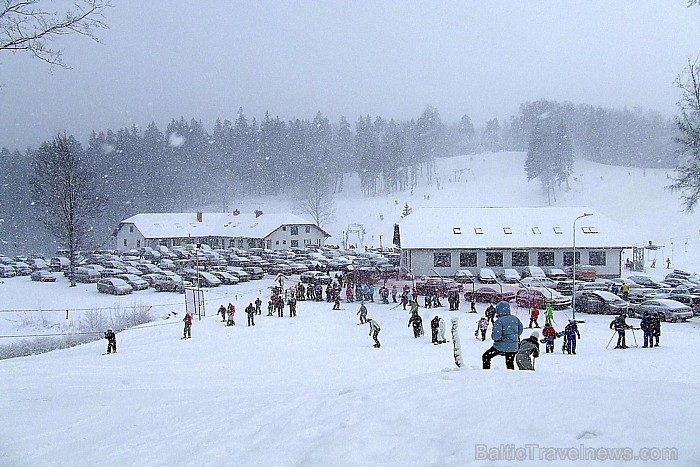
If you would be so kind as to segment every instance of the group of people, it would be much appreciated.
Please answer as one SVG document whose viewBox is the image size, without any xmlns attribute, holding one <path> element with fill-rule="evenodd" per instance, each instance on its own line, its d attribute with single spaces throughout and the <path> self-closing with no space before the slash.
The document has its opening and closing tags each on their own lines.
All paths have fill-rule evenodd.
<svg viewBox="0 0 700 467">
<path fill-rule="evenodd" d="M 621 313 L 612 320 L 609 327 L 616 332 L 618 337 L 615 349 L 627 349 L 626 338 L 626 331 L 629 330 L 641 329 L 643 332 L 643 348 L 658 347 L 661 333 L 661 319 L 657 313 L 645 311 L 641 320 L 639 328 L 635 328 L 626 322 L 626 313 Z"/>
</svg>

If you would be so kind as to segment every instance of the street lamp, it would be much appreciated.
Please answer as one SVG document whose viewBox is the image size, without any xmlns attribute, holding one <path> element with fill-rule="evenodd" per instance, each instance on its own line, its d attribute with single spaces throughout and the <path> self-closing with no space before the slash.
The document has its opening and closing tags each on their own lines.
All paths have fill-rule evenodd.
<svg viewBox="0 0 700 467">
<path fill-rule="evenodd" d="M 576 224 L 577 220 L 582 218 L 587 217 L 592 215 L 592 213 L 583 213 L 583 214 L 575 218 L 573 222 L 573 265 L 572 269 L 573 271 L 572 310 L 572 319 L 575 320 L 575 316 L 576 310 L 575 308 L 576 304 Z"/>
</svg>

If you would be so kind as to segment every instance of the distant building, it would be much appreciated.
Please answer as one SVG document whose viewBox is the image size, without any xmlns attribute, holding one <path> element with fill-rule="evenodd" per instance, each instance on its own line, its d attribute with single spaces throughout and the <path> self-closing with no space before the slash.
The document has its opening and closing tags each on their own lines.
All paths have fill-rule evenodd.
<svg viewBox="0 0 700 467">
<path fill-rule="evenodd" d="M 257 248 L 278 249 L 303 248 L 311 245 L 322 246 L 330 234 L 312 223 L 292 214 L 275 215 L 264 215 L 260 210 L 250 214 L 235 211 L 231 213 L 148 213 L 138 214 L 120 222 L 113 234 L 116 240 L 116 249 L 123 251 L 161 245 L 168 247 L 183 245 L 190 243 L 205 243 L 214 248 L 234 247 L 244 249 Z"/>
<path fill-rule="evenodd" d="M 401 267 L 415 275 L 440 276 L 451 276 L 459 269 L 468 269 L 476 275 L 481 268 L 491 268 L 497 273 L 505 268 L 512 268 L 521 272 L 527 266 L 565 269 L 573 265 L 573 221 L 585 211 L 594 214 L 576 221 L 576 248 L 577 266 L 594 266 L 599 276 L 619 276 L 623 267 L 622 251 L 633 246 L 622 226 L 601 214 L 585 208 L 576 207 L 510 208 L 422 208 L 415 211 L 399 223 L 399 233 L 401 249 Z"/>
</svg>

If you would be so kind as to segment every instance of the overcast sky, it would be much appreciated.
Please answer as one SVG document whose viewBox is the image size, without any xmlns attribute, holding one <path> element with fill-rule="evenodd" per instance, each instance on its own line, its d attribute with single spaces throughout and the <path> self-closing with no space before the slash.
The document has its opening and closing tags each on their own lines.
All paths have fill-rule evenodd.
<svg viewBox="0 0 700 467">
<path fill-rule="evenodd" d="M 36 145 L 64 129 L 85 142 L 91 130 L 112 129 L 155 121 L 163 131 L 171 118 L 201 119 L 209 131 L 216 117 L 234 119 L 240 106 L 249 117 L 261 118 L 266 110 L 286 120 L 295 117 L 311 119 L 319 110 L 334 121 L 342 114 L 353 124 L 361 114 L 403 119 L 417 118 L 428 104 L 437 108 L 444 122 L 453 122 L 466 113 L 478 127 L 493 116 L 501 120 L 517 112 L 520 102 L 545 98 L 612 107 L 645 107 L 673 116 L 679 95 L 672 82 L 689 60 L 700 55 L 700 7 L 686 8 L 687 0 L 487 1 L 264 1 L 118 0 L 105 16 L 110 29 L 100 32 L 102 45 L 78 36 L 63 37 L 58 41 L 70 70 L 56 69 L 51 74 L 47 65 L 26 55 L 2 53 L 0 63 L 0 145 L 13 149 Z"/>
</svg>

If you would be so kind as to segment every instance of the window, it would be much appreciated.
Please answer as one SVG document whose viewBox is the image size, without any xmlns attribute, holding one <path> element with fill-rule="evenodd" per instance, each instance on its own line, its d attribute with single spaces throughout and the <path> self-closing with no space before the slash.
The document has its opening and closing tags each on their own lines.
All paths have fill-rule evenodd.
<svg viewBox="0 0 700 467">
<path fill-rule="evenodd" d="M 589 226 L 585 226 L 581 228 L 584 234 L 597 234 L 598 232 L 596 227 Z"/>
<path fill-rule="evenodd" d="M 544 266 L 554 266 L 554 252 L 552 251 L 540 251 L 542 252 L 538 252 L 538 263 L 537 265 L 541 267 Z"/>
<path fill-rule="evenodd" d="M 503 266 L 503 252 L 486 252 L 486 267 L 499 267 Z"/>
<path fill-rule="evenodd" d="M 127 245 L 127 239 L 125 239 L 127 238 L 123 239 L 123 246 L 126 247 Z"/>
<path fill-rule="evenodd" d="M 555 234 L 563 234 L 562 228 L 560 227 L 553 227 L 553 230 Z"/>
<path fill-rule="evenodd" d="M 292 240 L 290 241 L 291 247 L 298 247 L 298 240 Z"/>
<path fill-rule="evenodd" d="M 573 253 L 574 252 L 570 251 L 568 252 L 564 252 L 563 257 L 563 265 L 566 266 L 573 266 Z M 576 264 L 579 265 L 580 263 L 580 252 L 576 251 Z"/>
<path fill-rule="evenodd" d="M 504 234 L 505 234 L 509 235 L 513 233 L 511 228 L 509 227 L 505 227 L 503 228 Z"/>
<path fill-rule="evenodd" d="M 516 251 L 512 252 L 511 265 L 515 267 L 523 267 L 529 265 L 529 252 L 525 251 Z"/>
<path fill-rule="evenodd" d="M 533 234 L 537 234 L 537 235 L 541 234 L 541 231 L 539 227 L 532 227 L 532 230 Z"/>
<path fill-rule="evenodd" d="M 285 231 L 286 231 L 286 226 L 282 226 L 282 230 Z"/>
<path fill-rule="evenodd" d="M 134 226 L 132 225 L 130 225 L 129 230 L 130 228 L 130 233 L 133 233 L 134 231 Z"/>
<path fill-rule="evenodd" d="M 310 226 L 305 226 L 305 233 L 308 233 L 306 234 L 310 233 Z"/>
<path fill-rule="evenodd" d="M 286 245 L 286 240 L 283 240 L 282 243 L 284 245 Z"/>
<path fill-rule="evenodd" d="M 449 253 L 434 253 L 434 267 L 451 267 L 451 254 Z"/>
<path fill-rule="evenodd" d="M 137 248 L 140 248 L 141 244 L 141 243 L 140 239 L 137 239 L 136 243 Z"/>
<path fill-rule="evenodd" d="M 476 227 L 474 228 L 475 234 L 479 234 L 479 235 L 483 234 L 483 229 L 479 227 Z"/>
<path fill-rule="evenodd" d="M 279 240 L 277 240 L 276 242 L 275 240 L 275 245 L 279 245 Z"/>
<path fill-rule="evenodd" d="M 606 251 L 589 251 L 589 264 L 593 266 L 606 266 Z"/>
<path fill-rule="evenodd" d="M 460 252 L 460 267 L 477 267 L 477 252 Z"/>
<path fill-rule="evenodd" d="M 458 235 L 462 234 L 461 233 L 461 228 L 459 227 L 454 227 L 453 230 L 453 234 Z"/>
<path fill-rule="evenodd" d="M 309 239 L 304 239 L 304 245 L 311 244 L 311 240 Z"/>
<path fill-rule="evenodd" d="M 290 226 L 290 235 L 297 235 L 299 234 L 298 230 L 298 226 Z"/>
</svg>

